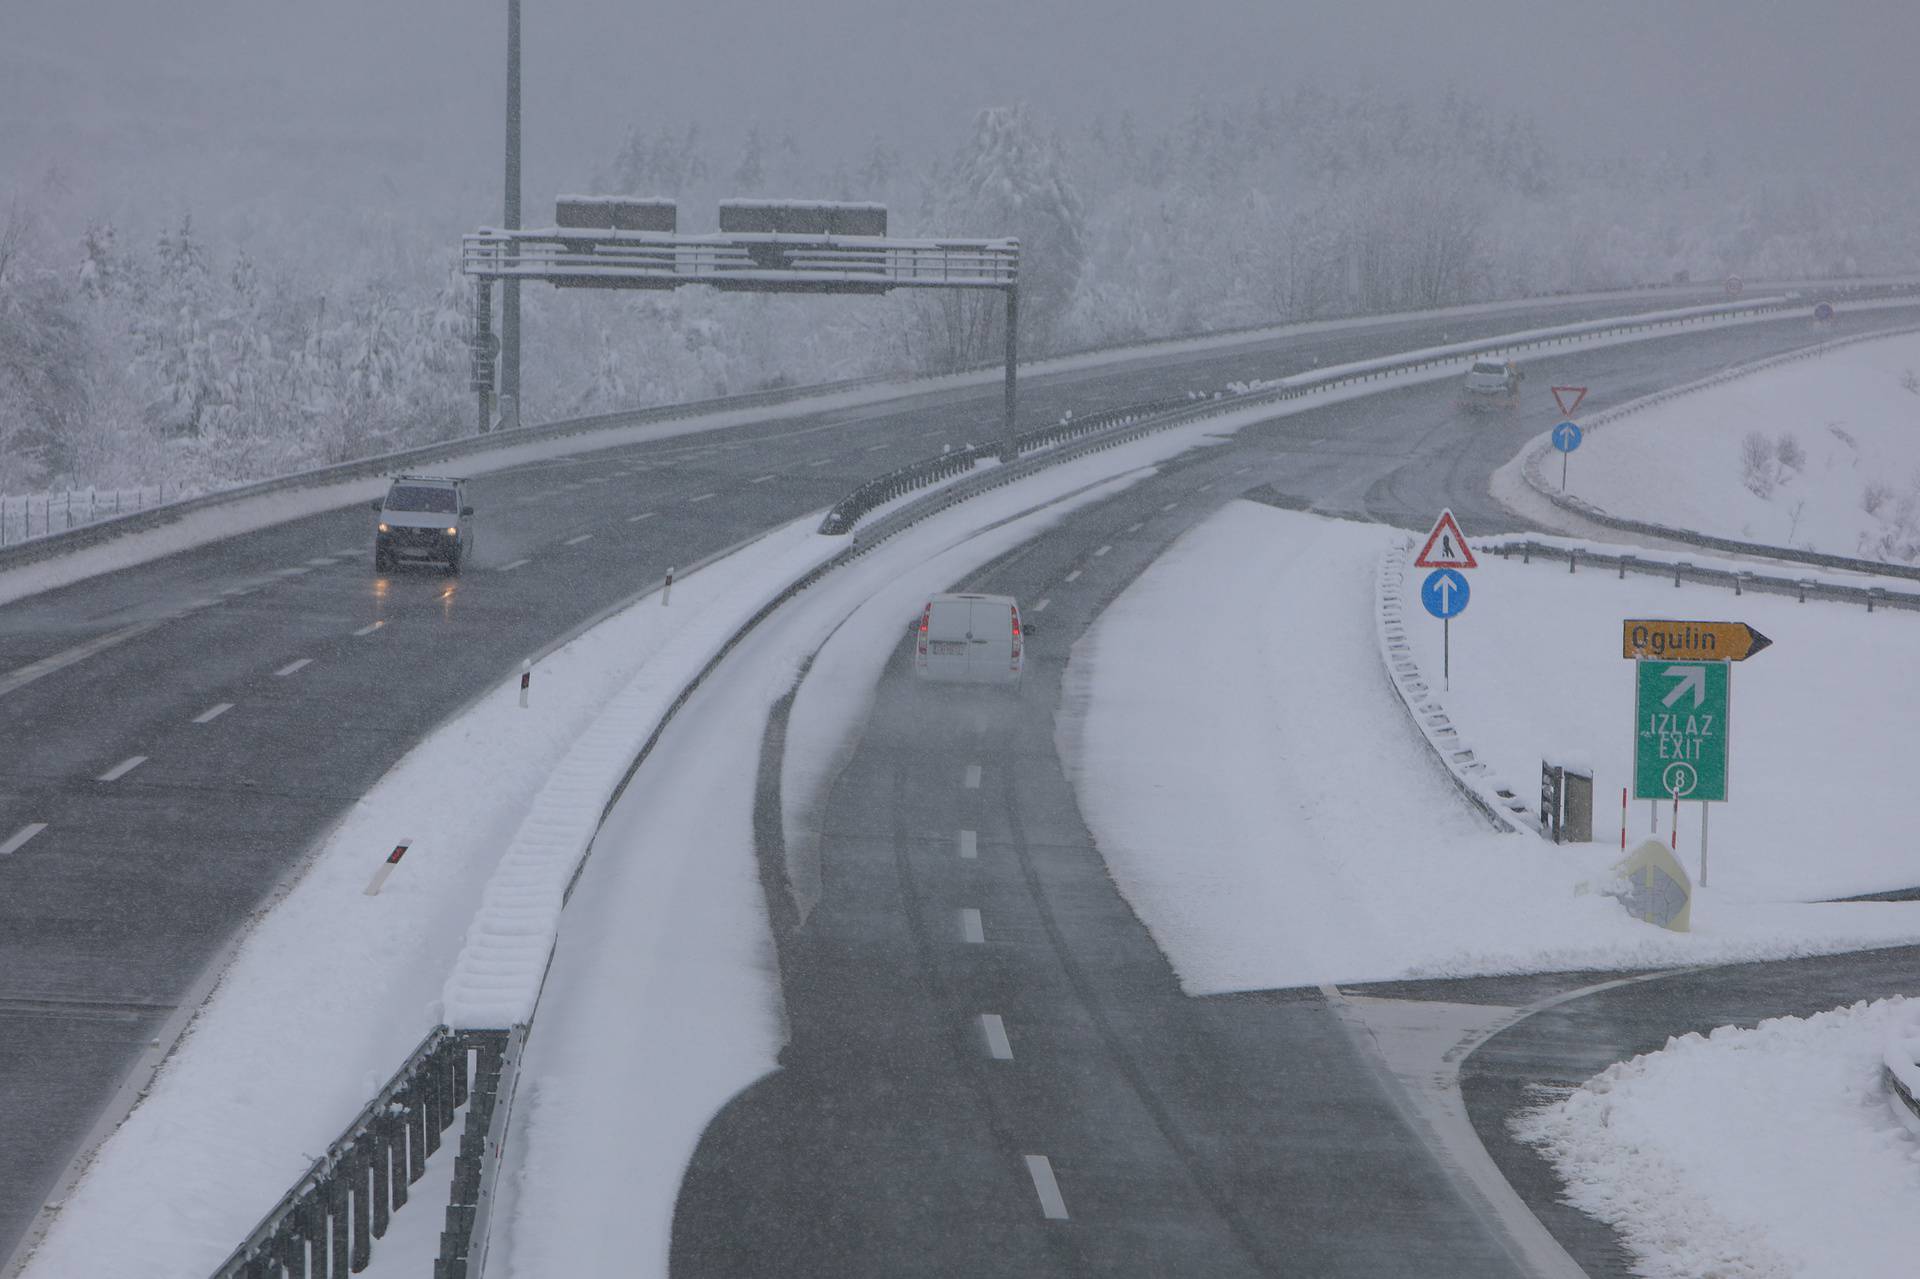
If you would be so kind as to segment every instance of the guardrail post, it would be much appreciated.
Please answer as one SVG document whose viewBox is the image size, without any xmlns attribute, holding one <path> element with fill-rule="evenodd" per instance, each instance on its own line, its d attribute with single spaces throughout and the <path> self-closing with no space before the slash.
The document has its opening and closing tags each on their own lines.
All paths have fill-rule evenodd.
<svg viewBox="0 0 1920 1279">
<path fill-rule="evenodd" d="M 349 1279 L 349 1188 L 339 1168 L 326 1182 L 326 1206 L 330 1227 L 329 1234 L 327 1279 Z"/>
<path fill-rule="evenodd" d="M 1798 602 L 1804 604 L 1806 601 L 1808 590 L 1814 585 L 1809 579 L 1801 579 L 1796 582 L 1798 593 Z"/>
<path fill-rule="evenodd" d="M 393 1201 L 393 1124 L 391 1118 L 383 1115 L 371 1125 L 372 1205 L 370 1228 L 373 1239 L 383 1238 L 388 1228 Z"/>
<path fill-rule="evenodd" d="M 1637 558 L 1631 555 L 1622 554 L 1619 560 L 1619 579 L 1623 580 L 1627 573 L 1629 567 Z"/>
<path fill-rule="evenodd" d="M 367 1267 L 371 1259 L 371 1221 L 372 1211 L 370 1185 L 372 1154 L 364 1140 L 350 1149 L 342 1166 L 351 1180 L 349 1188 L 352 1216 L 350 1270 L 357 1274 Z"/>
</svg>

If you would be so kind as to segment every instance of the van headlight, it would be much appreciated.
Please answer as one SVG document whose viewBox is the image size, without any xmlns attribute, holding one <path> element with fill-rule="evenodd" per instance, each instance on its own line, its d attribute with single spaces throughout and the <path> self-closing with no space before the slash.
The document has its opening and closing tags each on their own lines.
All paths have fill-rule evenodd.
<svg viewBox="0 0 1920 1279">
<path fill-rule="evenodd" d="M 386 533 L 390 532 L 390 526 L 385 522 L 380 522 L 377 526 L 377 531 L 381 533 Z"/>
<path fill-rule="evenodd" d="M 458 531 L 457 527 L 448 527 L 445 531 L 448 536 L 457 536 Z"/>
</svg>

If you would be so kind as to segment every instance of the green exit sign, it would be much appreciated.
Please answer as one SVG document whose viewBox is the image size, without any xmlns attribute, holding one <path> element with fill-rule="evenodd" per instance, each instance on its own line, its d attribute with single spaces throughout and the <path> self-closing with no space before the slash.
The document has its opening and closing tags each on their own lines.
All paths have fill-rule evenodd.
<svg viewBox="0 0 1920 1279">
<path fill-rule="evenodd" d="M 1723 661 L 1678 662 L 1643 660 L 1636 662 L 1636 701 L 1634 791 L 1635 798 L 1725 801 L 1727 795 L 1730 665 Z"/>
</svg>

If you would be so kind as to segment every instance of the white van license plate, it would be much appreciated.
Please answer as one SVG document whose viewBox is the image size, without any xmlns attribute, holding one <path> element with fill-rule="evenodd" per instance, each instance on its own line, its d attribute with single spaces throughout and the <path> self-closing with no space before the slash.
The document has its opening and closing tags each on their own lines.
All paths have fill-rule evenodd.
<svg viewBox="0 0 1920 1279">
<path fill-rule="evenodd" d="M 930 654 L 956 656 L 965 654 L 967 650 L 967 645 L 965 641 L 951 641 L 935 640 L 930 642 Z"/>
</svg>

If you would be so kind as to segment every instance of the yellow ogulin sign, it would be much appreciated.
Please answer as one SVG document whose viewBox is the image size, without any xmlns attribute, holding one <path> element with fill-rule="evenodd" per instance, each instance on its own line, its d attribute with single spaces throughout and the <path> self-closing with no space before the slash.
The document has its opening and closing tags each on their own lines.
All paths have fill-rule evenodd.
<svg viewBox="0 0 1920 1279">
<path fill-rule="evenodd" d="M 1746 623 L 1655 619 L 1625 619 L 1623 623 L 1623 658 L 1676 661 L 1741 661 L 1771 646 L 1772 641 Z"/>
<path fill-rule="evenodd" d="M 1615 874 L 1623 881 L 1622 889 L 1613 893 L 1632 917 L 1677 932 L 1690 932 L 1690 911 L 1693 886 L 1687 873 L 1664 844 L 1657 840 L 1648 840 L 1614 867 Z"/>
</svg>

